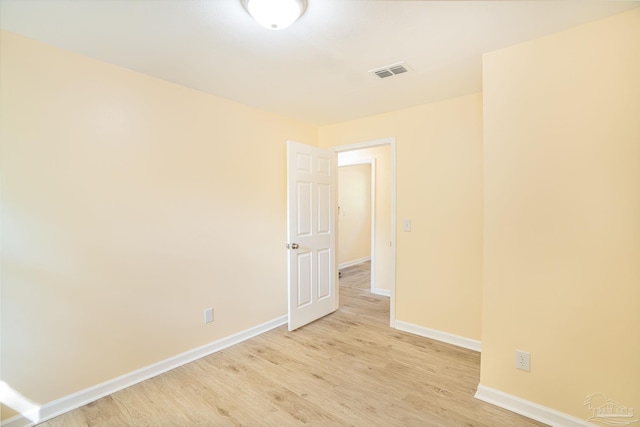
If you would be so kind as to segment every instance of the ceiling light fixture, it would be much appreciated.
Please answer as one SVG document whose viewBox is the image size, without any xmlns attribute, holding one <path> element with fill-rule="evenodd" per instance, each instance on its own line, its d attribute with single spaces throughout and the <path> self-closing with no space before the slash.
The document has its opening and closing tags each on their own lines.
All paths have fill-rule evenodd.
<svg viewBox="0 0 640 427">
<path fill-rule="evenodd" d="M 305 11 L 307 7 L 307 0 L 241 0 L 241 2 L 250 15 L 261 25 L 266 28 L 272 30 L 279 30 L 287 28 L 295 22 Z"/>
</svg>

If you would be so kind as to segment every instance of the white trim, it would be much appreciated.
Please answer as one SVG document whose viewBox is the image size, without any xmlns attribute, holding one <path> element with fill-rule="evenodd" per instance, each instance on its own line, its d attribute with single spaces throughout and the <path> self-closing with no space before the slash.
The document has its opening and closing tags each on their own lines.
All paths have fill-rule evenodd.
<svg viewBox="0 0 640 427">
<path fill-rule="evenodd" d="M 390 234 L 392 251 L 391 256 L 390 268 L 391 272 L 390 291 L 390 318 L 389 322 L 391 327 L 395 327 L 396 319 L 395 301 L 396 287 L 396 137 L 389 137 L 380 139 L 332 147 L 335 152 L 343 152 L 389 145 L 390 149 L 391 174 L 390 178 L 391 192 L 390 200 L 391 206 Z"/>
<path fill-rule="evenodd" d="M 363 159 L 343 160 L 338 159 L 338 167 L 345 167 L 359 165 L 366 164 L 370 164 L 374 162 L 375 162 L 375 158 L 361 158 Z"/>
<path fill-rule="evenodd" d="M 288 317 L 284 315 L 259 325 L 169 358 L 159 362 L 66 396 L 51 402 L 46 403 L 39 407 L 39 416 L 36 422 L 40 423 L 87 404 L 106 396 L 161 374 L 254 337 L 277 327 L 287 324 Z M 25 427 L 35 425 L 31 421 L 19 415 L 2 422 L 1 427 Z"/>
<path fill-rule="evenodd" d="M 364 257 L 358 259 L 339 264 L 339 269 L 341 269 L 357 265 L 371 260 L 371 257 Z"/>
<path fill-rule="evenodd" d="M 372 257 L 370 272 L 370 289 L 372 293 L 376 289 L 375 284 L 376 250 L 376 198 L 376 187 L 377 183 L 376 174 L 376 158 L 370 160 L 371 175 L 370 178 L 370 214 L 371 220 L 370 227 L 371 225 L 370 236 L 370 253 Z"/>
<path fill-rule="evenodd" d="M 372 293 L 377 295 L 389 297 L 391 296 L 391 292 L 390 290 L 382 289 L 374 289 L 373 288 Z"/>
<path fill-rule="evenodd" d="M 388 137 L 379 139 L 361 142 L 332 147 L 336 152 L 341 152 L 352 151 L 356 150 L 376 147 L 378 146 L 391 145 L 395 144 L 397 138 L 393 137 Z"/>
<path fill-rule="evenodd" d="M 24 396 L 12 388 L 5 382 L 0 380 L 0 402 L 7 407 L 12 408 L 15 412 L 20 414 L 24 417 L 34 422 L 38 421 L 40 417 L 40 405 L 37 404 Z"/>
<path fill-rule="evenodd" d="M 390 326 L 394 328 L 396 321 L 395 303 L 396 297 L 396 231 L 397 227 L 396 222 L 397 221 L 396 216 L 396 141 L 394 136 L 390 141 L 391 171 L 391 244 L 392 248 L 391 271 L 391 278 L 390 289 L 391 293 L 390 302 Z"/>
<path fill-rule="evenodd" d="M 402 331 L 425 337 L 447 343 L 471 350 L 481 352 L 481 342 L 479 341 L 445 332 L 424 327 L 398 320 L 396 320 L 395 328 Z"/>
<path fill-rule="evenodd" d="M 591 427 L 595 425 L 570 415 L 561 412 L 495 389 L 479 384 L 475 398 L 529 418 L 549 425 L 553 427 Z"/>
<path fill-rule="evenodd" d="M 32 426 L 36 424 L 32 422 L 31 422 L 20 415 L 16 415 L 12 417 L 0 422 L 0 426 L 5 427 L 23 427 Z"/>
</svg>

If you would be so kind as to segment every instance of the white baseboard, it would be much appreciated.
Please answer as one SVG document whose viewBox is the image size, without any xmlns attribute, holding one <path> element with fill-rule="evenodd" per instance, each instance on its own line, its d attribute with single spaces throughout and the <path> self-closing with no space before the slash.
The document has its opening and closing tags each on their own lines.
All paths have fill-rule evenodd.
<svg viewBox="0 0 640 427">
<path fill-rule="evenodd" d="M 432 329 L 397 320 L 395 322 L 395 328 L 402 331 L 429 338 L 451 344 L 478 352 L 481 352 L 481 342 L 479 341 Z"/>
<path fill-rule="evenodd" d="M 96 385 L 40 406 L 36 416 L 32 413 L 28 414 L 31 420 L 19 415 L 8 419 L 1 423 L 1 427 L 27 427 L 47 420 L 97 400 L 103 397 L 191 362 L 256 336 L 287 323 L 288 317 L 284 315 L 264 323 L 197 348 L 188 351 L 132 372 Z"/>
<path fill-rule="evenodd" d="M 390 290 L 382 289 L 374 289 L 372 292 L 372 293 L 377 295 L 390 297 L 391 296 L 391 292 Z"/>
<path fill-rule="evenodd" d="M 340 269 L 357 265 L 371 260 L 370 256 L 366 257 L 365 257 L 354 260 L 339 264 L 339 269 Z"/>
<path fill-rule="evenodd" d="M 544 406 L 520 398 L 480 384 L 474 397 L 478 399 L 534 420 L 547 424 L 553 427 L 593 427 L 594 425 L 586 421 Z"/>
</svg>

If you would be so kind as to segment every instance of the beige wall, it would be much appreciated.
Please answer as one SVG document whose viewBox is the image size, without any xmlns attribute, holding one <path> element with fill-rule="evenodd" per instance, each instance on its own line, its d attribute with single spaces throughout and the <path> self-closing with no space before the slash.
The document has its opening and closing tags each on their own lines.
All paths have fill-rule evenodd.
<svg viewBox="0 0 640 427">
<path fill-rule="evenodd" d="M 375 168 L 374 178 L 375 182 L 374 209 L 375 214 L 374 223 L 375 229 L 373 275 L 375 289 L 389 291 L 391 287 L 391 272 L 392 250 L 390 245 L 391 241 L 391 166 L 390 145 L 381 146 L 338 153 L 339 161 L 346 162 L 360 161 L 365 160 L 374 162 Z"/>
<path fill-rule="evenodd" d="M 592 414 L 582 405 L 588 394 L 600 392 L 623 405 L 640 410 L 640 196 L 640 10 L 636 10 L 485 55 L 484 60 L 485 187 L 485 230 L 484 261 L 482 384 L 584 419 Z M 531 352 L 531 374 L 514 369 L 515 349 Z"/>
<path fill-rule="evenodd" d="M 344 264 L 366 258 L 371 256 L 371 165 L 367 164 L 344 166 L 338 168 L 338 195 L 340 210 L 338 221 L 338 264 Z"/>
<path fill-rule="evenodd" d="M 467 96 L 319 128 L 319 144 L 325 147 L 337 146 L 395 136 L 397 147 L 397 192 L 396 319 L 417 325 L 473 339 L 479 340 L 481 327 L 482 229 L 482 98 L 480 94 Z M 412 232 L 402 232 L 402 219 L 412 219 Z"/>
<path fill-rule="evenodd" d="M 0 68 L 2 167 L 2 379 L 26 397 L 38 403 L 47 402 L 275 318 L 287 313 L 285 164 L 287 138 L 316 145 L 317 128 L 274 115 L 2 32 Z M 204 308 L 215 307 L 215 323 L 203 324 Z"/>
</svg>

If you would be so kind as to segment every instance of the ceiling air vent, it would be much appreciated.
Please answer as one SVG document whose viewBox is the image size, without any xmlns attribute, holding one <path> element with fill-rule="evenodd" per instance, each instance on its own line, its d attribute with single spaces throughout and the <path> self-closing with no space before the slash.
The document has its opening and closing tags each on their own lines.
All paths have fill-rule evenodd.
<svg viewBox="0 0 640 427">
<path fill-rule="evenodd" d="M 373 73 L 381 78 L 385 78 L 389 77 L 408 72 L 410 69 L 405 62 L 401 62 L 371 70 L 369 70 L 369 73 Z"/>
</svg>

